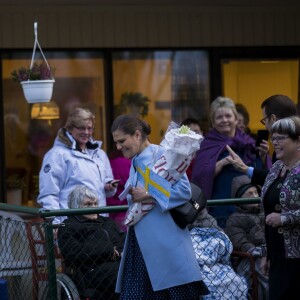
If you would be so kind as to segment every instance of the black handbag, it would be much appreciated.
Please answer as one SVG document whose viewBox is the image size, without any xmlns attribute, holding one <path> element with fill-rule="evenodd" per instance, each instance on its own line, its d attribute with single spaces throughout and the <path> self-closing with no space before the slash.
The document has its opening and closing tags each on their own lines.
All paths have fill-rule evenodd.
<svg viewBox="0 0 300 300">
<path fill-rule="evenodd" d="M 192 197 L 189 201 L 182 205 L 174 208 L 170 210 L 171 215 L 174 221 L 179 227 L 183 229 L 188 225 L 193 223 L 196 219 L 201 210 L 206 207 L 207 200 L 202 190 L 196 185 L 192 183 L 191 182 L 191 187 Z"/>
</svg>

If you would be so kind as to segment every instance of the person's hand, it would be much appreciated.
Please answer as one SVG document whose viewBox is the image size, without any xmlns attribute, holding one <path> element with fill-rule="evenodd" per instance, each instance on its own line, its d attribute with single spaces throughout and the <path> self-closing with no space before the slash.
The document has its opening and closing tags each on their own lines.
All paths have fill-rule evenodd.
<svg viewBox="0 0 300 300">
<path fill-rule="evenodd" d="M 250 248 L 247 252 L 251 254 L 252 256 L 257 257 L 261 257 L 266 256 L 266 252 L 265 247 L 257 246 L 256 247 Z"/>
<path fill-rule="evenodd" d="M 120 256 L 119 252 L 116 250 L 116 247 L 114 247 L 114 252 L 112 256 L 111 255 L 111 260 L 114 261 L 118 260 L 118 259 Z"/>
<path fill-rule="evenodd" d="M 226 157 L 222 159 L 218 161 L 217 162 L 215 168 L 215 176 L 217 176 L 222 170 L 226 165 L 230 164 L 228 160 L 227 161 Z"/>
<path fill-rule="evenodd" d="M 145 190 L 145 188 L 143 187 L 133 187 L 130 191 L 129 193 L 132 195 L 132 201 L 135 202 L 141 202 L 147 199 L 152 196 Z"/>
<path fill-rule="evenodd" d="M 226 145 L 226 149 L 228 150 L 229 154 L 230 155 L 226 157 L 226 160 L 231 164 L 232 164 L 235 169 L 245 174 L 247 173 L 248 167 L 242 160 L 230 147 L 231 146 Z"/>
<path fill-rule="evenodd" d="M 269 262 L 267 261 L 267 257 L 261 257 L 259 264 L 259 269 L 264 276 L 268 276 L 269 274 Z"/>
<path fill-rule="evenodd" d="M 281 214 L 280 213 L 276 213 L 274 212 L 272 213 L 267 215 L 266 218 L 266 224 L 270 226 L 275 228 L 281 226 L 282 226 L 281 218 Z"/>
<path fill-rule="evenodd" d="M 117 188 L 118 184 L 119 184 L 120 180 L 116 179 L 111 181 L 107 183 L 106 183 L 104 187 L 105 191 L 111 191 Z"/>
</svg>

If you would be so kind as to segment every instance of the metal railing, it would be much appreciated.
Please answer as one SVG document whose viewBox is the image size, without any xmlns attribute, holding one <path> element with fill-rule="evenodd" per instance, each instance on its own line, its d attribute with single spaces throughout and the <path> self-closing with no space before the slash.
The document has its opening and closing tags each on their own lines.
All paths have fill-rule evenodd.
<svg viewBox="0 0 300 300">
<path fill-rule="evenodd" d="M 51 222 L 53 218 L 60 216 L 85 215 L 95 213 L 99 214 L 106 213 L 125 212 L 128 208 L 128 206 L 117 206 L 93 208 L 56 210 L 47 210 L 36 208 L 12 205 L 0 203 L 0 210 L 12 213 L 21 216 L 23 220 L 15 221 L 10 218 L 1 217 L 1 233 L 6 225 L 9 234 L 13 234 L 13 232 L 16 228 L 20 230 L 20 235 L 26 235 L 26 239 L 31 242 L 26 234 L 25 226 L 29 219 L 40 218 L 43 220 L 40 224 L 45 234 L 44 238 L 46 253 L 45 265 L 47 274 L 47 297 L 44 299 L 54 300 L 59 299 L 58 295 L 60 291 L 58 290 L 57 283 L 57 265 L 56 267 L 57 260 L 57 256 L 55 252 L 57 245 L 53 234 L 54 230 L 57 226 Z M 207 207 L 214 206 L 242 204 L 261 203 L 261 198 L 241 198 L 239 199 L 230 199 L 208 200 Z M 12 273 L 7 273 L 3 267 L 0 267 L 0 278 L 6 275 L 10 277 Z M 10 295 L 10 300 L 19 299 L 23 294 L 18 295 Z M 26 270 L 28 275 L 32 276 L 32 271 L 30 265 Z M 21 274 L 17 267 L 15 270 L 15 274 Z M 28 291 L 28 299 L 32 299 L 32 295 Z M 19 247 L 27 247 L 21 244 L 20 243 Z M 6 269 L 10 269 L 8 265 Z M 11 226 L 12 221 L 14 226 Z M 12 267 L 10 271 L 13 272 Z M 30 245 L 28 245 L 28 251 Z"/>
</svg>

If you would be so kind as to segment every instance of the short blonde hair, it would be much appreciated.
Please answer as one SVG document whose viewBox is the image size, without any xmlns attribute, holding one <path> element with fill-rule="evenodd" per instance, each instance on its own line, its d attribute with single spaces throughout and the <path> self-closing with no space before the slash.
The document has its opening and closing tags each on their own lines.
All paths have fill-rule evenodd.
<svg viewBox="0 0 300 300">
<path fill-rule="evenodd" d="M 216 111 L 220 108 L 227 108 L 231 109 L 237 120 L 237 111 L 234 103 L 233 100 L 227 97 L 223 97 L 219 96 L 211 103 L 210 110 L 210 114 L 211 122 L 213 123 L 214 118 Z"/>
<path fill-rule="evenodd" d="M 65 126 L 66 130 L 70 130 L 74 127 L 81 127 L 83 126 L 85 121 L 92 121 L 93 128 L 95 125 L 95 117 L 93 113 L 89 110 L 84 108 L 80 108 L 78 107 L 74 109 L 69 113 Z"/>
</svg>

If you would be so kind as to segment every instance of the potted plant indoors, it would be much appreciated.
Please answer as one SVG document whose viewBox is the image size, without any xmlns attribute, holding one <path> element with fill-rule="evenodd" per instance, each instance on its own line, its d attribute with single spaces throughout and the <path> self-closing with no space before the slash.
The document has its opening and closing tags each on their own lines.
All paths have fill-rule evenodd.
<svg viewBox="0 0 300 300">
<path fill-rule="evenodd" d="M 143 93 L 135 92 L 126 92 L 121 95 L 120 103 L 116 106 L 116 110 L 117 114 L 127 113 L 132 114 L 138 117 L 140 116 L 145 117 L 148 113 L 150 99 L 142 94 Z"/>
<path fill-rule="evenodd" d="M 12 174 L 6 178 L 7 199 L 7 203 L 17 205 L 21 205 L 22 201 L 22 192 L 23 192 L 25 188 L 27 188 L 25 181 L 25 178 L 20 176 L 19 174 Z"/>
<path fill-rule="evenodd" d="M 40 63 L 35 62 L 31 67 L 22 67 L 17 70 L 14 70 L 11 74 L 14 81 L 20 82 L 23 88 L 24 95 L 28 103 L 49 102 L 51 99 L 53 91 L 53 85 L 55 81 L 53 76 L 54 70 L 44 61 Z"/>
</svg>

